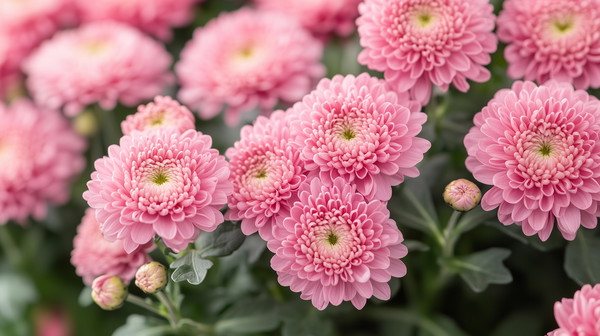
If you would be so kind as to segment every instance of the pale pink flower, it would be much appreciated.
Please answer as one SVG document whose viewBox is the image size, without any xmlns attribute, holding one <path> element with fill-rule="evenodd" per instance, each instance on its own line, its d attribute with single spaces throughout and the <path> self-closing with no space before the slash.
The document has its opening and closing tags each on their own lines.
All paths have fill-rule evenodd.
<svg viewBox="0 0 600 336">
<path fill-rule="evenodd" d="M 542 83 L 550 79 L 554 79 L 571 83 L 578 89 L 596 88 L 600 87 L 600 10 L 600 2 L 596 0 L 508 0 L 504 2 L 504 8 L 498 19 L 498 36 L 500 40 L 508 44 L 504 52 L 508 65 L 508 75 L 513 78 L 523 78 L 527 80 L 535 80 Z"/>
<path fill-rule="evenodd" d="M 226 106 L 225 119 L 231 125 L 238 123 L 241 113 L 257 108 L 269 113 L 278 101 L 292 104 L 313 88 L 314 82 L 324 74 L 324 68 L 319 62 L 322 55 L 322 45 L 292 19 L 277 13 L 255 11 L 248 9 L 242 9 L 232 13 L 226 13 L 211 21 L 205 26 L 196 30 L 193 39 L 187 44 L 182 53 L 180 62 L 176 66 L 176 71 L 182 86 L 179 96 L 180 100 L 192 108 L 197 109 L 201 118 L 208 119 L 214 117 Z"/>
<path fill-rule="evenodd" d="M 91 209 L 87 209 L 81 223 L 77 229 L 77 234 L 74 239 L 73 244 L 74 247 L 71 253 L 71 263 L 75 266 L 77 275 L 81 276 L 86 285 L 90 285 L 95 278 L 101 275 L 108 274 L 115 275 L 121 278 L 125 283 L 129 283 L 135 275 L 137 268 L 150 260 L 148 253 L 154 246 L 151 243 L 141 247 L 131 253 L 127 253 L 124 249 L 121 241 L 109 242 L 104 238 L 100 228 L 100 224 L 95 218 L 95 210 Z"/>
<path fill-rule="evenodd" d="M 518 224 L 527 236 L 538 234 L 541 240 L 546 240 L 552 231 L 556 217 L 558 229 L 565 239 L 573 240 L 580 226 L 594 228 L 600 215 L 600 102 L 583 91 L 575 91 L 569 83 L 550 82 L 539 87 L 531 82 L 517 82 L 509 89 L 501 90 L 474 118 L 475 125 L 466 136 L 464 142 L 469 156 L 466 161 L 466 166 L 478 181 L 493 186 L 481 199 L 482 208 L 487 211 L 498 208 L 498 218 L 505 225 Z"/>
<path fill-rule="evenodd" d="M 393 277 L 403 277 L 406 273 L 406 267 L 400 259 L 407 254 L 407 248 L 402 244 L 403 238 L 394 221 L 390 219 L 386 203 L 376 200 L 368 201 L 343 179 L 338 177 L 331 186 L 326 186 L 317 178 L 300 186 L 299 201 L 295 202 L 291 210 L 291 216 L 285 219 L 282 225 L 277 225 L 274 231 L 275 238 L 268 242 L 268 247 L 275 253 L 270 264 L 278 274 L 278 282 L 296 292 L 301 292 L 301 299 L 310 300 L 319 311 L 325 309 L 329 303 L 336 306 L 343 301 L 350 301 L 358 309 L 364 307 L 367 298 L 374 296 L 382 300 L 388 300 L 390 296 L 390 288 L 387 282 Z"/>
<path fill-rule="evenodd" d="M 84 22 L 104 20 L 112 20 L 121 22 L 137 28 L 143 31 L 163 40 L 168 40 L 172 38 L 171 28 L 184 26 L 192 21 L 194 13 L 194 7 L 200 0 L 125 0 L 75 0 L 77 7 Z"/>
<path fill-rule="evenodd" d="M 137 113 L 128 116 L 120 125 L 124 135 L 128 135 L 135 130 L 139 131 L 152 130 L 163 128 L 173 128 L 181 132 L 191 129 L 195 129 L 195 122 L 193 114 L 184 106 L 181 105 L 176 101 L 169 97 L 157 96 L 154 101 L 147 104 L 138 106 Z"/>
<path fill-rule="evenodd" d="M 492 5 L 486 0 L 367 0 L 359 6 L 361 15 L 357 21 L 360 43 L 365 48 L 358 56 L 359 63 L 366 65 L 371 69 L 384 72 L 385 79 L 399 92 L 410 92 L 411 97 L 424 105 L 429 101 L 433 84 L 446 91 L 452 83 L 459 91 L 466 92 L 469 88 L 468 79 L 478 82 L 485 82 L 490 79 L 490 73 L 483 65 L 489 64 L 491 60 L 490 54 L 497 49 L 497 39 L 493 33 L 495 18 Z"/>
<path fill-rule="evenodd" d="M 476 207 L 481 199 L 481 192 L 477 185 L 470 181 L 465 179 L 457 179 L 448 184 L 445 188 L 443 195 L 444 201 L 457 211 L 469 211 Z"/>
<path fill-rule="evenodd" d="M 80 113 L 87 105 L 98 103 L 104 109 L 112 109 L 118 101 L 128 106 L 135 105 L 160 93 L 171 80 L 171 75 L 168 71 L 171 63 L 171 57 L 162 45 L 133 28 L 117 22 L 100 22 L 89 24 L 73 30 L 59 32 L 51 39 L 42 44 L 25 63 L 24 71 L 28 76 L 27 86 L 38 104 L 54 108 L 64 107 L 66 114 L 73 115 Z"/>
<path fill-rule="evenodd" d="M 547 336 L 595 336 L 600 335 L 600 285 L 590 286 L 592 285 L 584 285 L 581 289 L 575 293 L 573 298 L 563 298 L 560 302 L 556 302 L 554 306 L 554 312 L 559 328 L 547 334 Z"/>
<path fill-rule="evenodd" d="M 333 33 L 343 36 L 348 36 L 354 31 L 355 27 L 354 22 L 358 15 L 358 4 L 363 0 L 289 0 L 285 1 L 277 0 L 255 0 L 256 4 L 259 9 L 276 11 L 287 15 L 296 19 L 307 29 L 317 36 L 324 37 Z"/>
<path fill-rule="evenodd" d="M 233 147 L 227 150 L 226 155 L 230 162 L 231 174 L 234 190 L 228 201 L 229 209 L 225 216 L 227 220 L 242 220 L 241 229 L 244 234 L 249 235 L 258 231 L 261 237 L 266 240 L 272 237 L 272 226 L 275 221 L 280 221 L 289 216 L 289 210 L 294 200 L 297 190 L 306 177 L 306 172 L 300 159 L 299 146 L 293 141 L 287 115 L 282 111 L 276 111 L 268 118 L 261 116 L 257 119 L 253 126 L 244 126 L 241 131 L 241 140 L 235 143 Z"/>
<path fill-rule="evenodd" d="M 330 79 L 323 79 L 318 85 L 316 89 L 293 107 L 300 122 L 293 128 L 298 132 L 297 140 L 302 146 L 301 157 L 305 162 L 310 178 L 317 176 L 325 183 L 330 185 L 338 177 L 343 177 L 345 181 L 356 185 L 358 191 L 370 199 L 388 200 L 391 196 L 391 187 L 402 183 L 405 176 L 414 177 L 419 176 L 419 170 L 414 166 L 423 159 L 423 155 L 431 146 L 427 140 L 416 137 L 420 132 L 427 116 L 419 110 L 419 105 L 408 99 L 406 94 L 399 95 L 388 89 L 384 81 L 364 73 L 357 77 L 352 75 L 344 76 L 338 75 Z"/>
<path fill-rule="evenodd" d="M 102 232 L 109 241 L 122 240 L 125 250 L 130 253 L 140 246 L 149 242 L 156 233 L 167 246 L 177 252 L 184 249 L 199 236 L 200 231 L 213 231 L 223 220 L 223 216 L 219 210 L 227 203 L 227 197 L 232 191 L 232 186 L 229 180 L 230 171 L 224 157 L 211 147 L 212 141 L 211 137 L 192 130 L 181 133 L 173 129 L 165 129 L 154 132 L 135 132 L 121 138 L 119 145 L 111 145 L 108 150 L 109 155 L 97 160 L 95 164 L 96 171 L 92 173 L 88 188 L 83 197 L 96 212 L 96 217 L 102 224 Z"/>
<path fill-rule="evenodd" d="M 35 336 L 70 336 L 74 335 L 72 318 L 68 312 L 63 308 L 59 306 L 51 307 L 39 309 L 36 309 L 34 317 L 35 331 Z"/>
<path fill-rule="evenodd" d="M 71 129 L 69 123 L 56 111 L 37 107 L 28 101 L 20 100 L 7 107 L 0 102 L 0 225 L 12 220 L 23 223 L 30 216 L 39 221 L 45 217 L 48 204 L 59 205 L 66 202 L 70 195 L 70 182 L 83 170 L 85 163 L 83 155 L 86 146 L 84 140 Z"/>
</svg>

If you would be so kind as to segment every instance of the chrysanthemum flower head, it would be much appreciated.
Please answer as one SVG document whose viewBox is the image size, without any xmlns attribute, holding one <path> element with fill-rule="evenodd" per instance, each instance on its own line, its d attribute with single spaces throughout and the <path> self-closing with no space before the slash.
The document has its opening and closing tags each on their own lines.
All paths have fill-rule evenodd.
<svg viewBox="0 0 600 336">
<path fill-rule="evenodd" d="M 504 4 L 504 8 L 498 19 L 498 36 L 500 40 L 508 44 L 504 53 L 509 64 L 508 75 L 513 78 L 523 78 L 527 80 L 535 80 L 542 83 L 550 79 L 554 79 L 571 83 L 578 89 L 596 88 L 600 87 L 600 34 L 596 33 L 600 30 L 600 2 L 593 0 L 506 0 Z"/>
<path fill-rule="evenodd" d="M 348 183 L 356 184 L 358 191 L 370 199 L 388 200 L 391 196 L 391 187 L 402 183 L 405 176 L 414 177 L 418 176 L 419 172 L 415 165 L 423 159 L 423 155 L 431 146 L 427 140 L 417 137 L 427 116 L 419 110 L 420 106 L 413 101 L 409 100 L 406 94 L 399 95 L 389 89 L 384 82 L 365 73 L 357 77 L 352 75 L 344 76 L 337 75 L 331 79 L 323 79 L 318 85 L 316 89 L 293 107 L 299 121 L 295 128 L 298 134 L 296 139 L 302 146 L 301 157 L 304 161 L 310 178 L 317 176 L 325 183 L 330 185 L 336 177 L 341 177 Z"/>
<path fill-rule="evenodd" d="M 24 70 L 28 77 L 27 84 L 37 103 L 54 108 L 64 107 L 66 113 L 72 115 L 80 113 L 86 105 L 97 103 L 104 109 L 112 109 L 118 101 L 126 105 L 131 106 L 157 95 L 172 78 L 168 71 L 171 61 L 171 57 L 162 45 L 133 28 L 123 24 L 114 22 L 98 22 L 85 25 L 77 29 L 59 32 L 51 39 L 42 44 L 25 63 Z"/>
<path fill-rule="evenodd" d="M 147 253 L 154 247 L 151 243 L 141 247 L 129 254 L 124 250 L 122 242 L 118 241 L 114 242 L 109 242 L 104 238 L 100 229 L 100 224 L 95 218 L 95 210 L 91 209 L 87 209 L 81 223 L 77 229 L 77 234 L 74 239 L 74 248 L 71 254 L 71 262 L 76 268 L 77 275 L 81 276 L 86 285 L 91 285 L 92 281 L 98 276 L 107 274 L 119 276 L 125 283 L 129 283 L 134 277 L 138 267 L 151 260 Z"/>
<path fill-rule="evenodd" d="M 299 146 L 293 141 L 287 114 L 282 111 L 276 111 L 268 118 L 260 115 L 253 126 L 244 126 L 241 131 L 241 140 L 235 143 L 233 147 L 227 150 L 226 155 L 230 162 L 231 174 L 234 190 L 228 201 L 229 209 L 225 217 L 230 220 L 242 220 L 241 229 L 244 234 L 249 235 L 258 231 L 261 237 L 266 240 L 272 237 L 272 225 L 288 216 L 290 207 L 295 199 L 298 188 L 306 178 L 306 173 L 299 152 Z"/>
<path fill-rule="evenodd" d="M 412 98 L 424 105 L 429 101 L 433 84 L 446 91 L 451 83 L 459 90 L 465 92 L 470 88 L 467 79 L 477 82 L 486 82 L 490 77 L 490 72 L 482 66 L 491 62 L 490 54 L 497 49 L 497 40 L 493 32 L 495 17 L 493 13 L 493 7 L 488 0 L 367 0 L 359 6 L 361 15 L 357 21 L 361 45 L 365 48 L 358 56 L 359 63 L 366 65 L 371 69 L 384 72 L 385 79 L 399 92 L 410 92 Z"/>
<path fill-rule="evenodd" d="M 48 204 L 58 205 L 68 201 L 70 182 L 83 170 L 85 163 L 83 155 L 85 143 L 70 127 L 67 121 L 56 111 L 37 107 L 28 101 L 20 100 L 7 107 L 0 102 L 0 225 L 12 220 L 24 222 L 29 215 L 38 221 L 44 218 Z"/>
<path fill-rule="evenodd" d="M 254 11 L 249 9 L 242 9 L 235 12 L 223 14 L 195 32 L 193 40 L 188 43 L 182 53 L 180 62 L 176 66 L 176 71 L 182 86 L 179 95 L 180 100 L 193 109 L 197 109 L 201 118 L 208 119 L 214 117 L 226 106 L 225 118 L 228 124 L 237 124 L 241 113 L 257 108 L 270 112 L 278 101 L 292 103 L 298 100 L 312 88 L 315 81 L 324 74 L 324 67 L 319 63 L 322 53 L 322 44 L 313 37 L 293 20 L 278 13 Z"/>
<path fill-rule="evenodd" d="M 600 285 L 590 286 L 592 285 L 584 285 L 581 289 L 575 293 L 573 298 L 565 298 L 560 301 L 555 303 L 554 308 L 554 312 L 559 328 L 547 334 L 547 336 L 593 336 L 600 335 Z"/>
<path fill-rule="evenodd" d="M 343 36 L 349 35 L 353 32 L 355 27 L 354 22 L 358 14 L 358 4 L 363 0 L 290 0 L 286 1 L 276 0 L 255 0 L 259 9 L 276 11 L 293 17 L 297 20 L 307 29 L 317 36 L 324 37 L 333 33 Z"/>
<path fill-rule="evenodd" d="M 219 155 L 217 150 L 211 148 L 212 141 L 211 137 L 192 130 L 181 133 L 171 128 L 152 132 L 135 132 L 121 138 L 119 145 L 109 146 L 109 155 L 97 160 L 95 164 L 96 171 L 92 173 L 88 189 L 82 196 L 92 208 L 96 209 L 96 218 L 102 225 L 102 232 L 109 241 L 123 240 L 123 246 L 128 253 L 149 242 L 155 234 L 162 238 L 165 244 L 177 252 L 184 249 L 197 238 L 201 231 L 213 231 L 223 220 L 223 216 L 219 210 L 227 203 L 227 197 L 232 191 L 229 169 L 224 157 Z"/>
<path fill-rule="evenodd" d="M 403 277 L 406 273 L 406 267 L 400 259 L 407 254 L 407 249 L 402 243 L 404 238 L 393 220 L 389 218 L 389 212 L 385 203 L 377 200 L 368 201 L 342 178 L 337 178 L 331 186 L 326 186 L 317 178 L 301 186 L 298 200 L 291 209 L 291 216 L 285 219 L 282 225 L 277 225 L 274 231 L 274 238 L 268 242 L 268 247 L 275 253 L 270 264 L 278 274 L 278 282 L 296 292 L 301 292 L 301 298 L 306 300 L 310 299 L 316 308 L 322 310 L 330 303 L 337 306 L 343 301 L 350 301 L 358 309 L 364 307 L 367 298 L 374 296 L 385 301 L 390 298 L 390 288 L 387 283 L 392 277 Z"/>
<path fill-rule="evenodd" d="M 145 105 L 138 106 L 137 113 L 128 116 L 120 125 L 124 135 L 128 135 L 135 130 L 139 131 L 152 130 L 160 128 L 173 128 L 181 132 L 191 129 L 195 129 L 195 123 L 193 114 L 186 107 L 169 97 L 157 96 L 154 101 Z"/>
<path fill-rule="evenodd" d="M 464 143 L 469 155 L 465 164 L 479 182 L 493 186 L 481 199 L 482 208 L 487 211 L 498 208 L 498 218 L 505 226 L 514 223 L 521 226 L 526 235 L 538 234 L 543 241 L 549 237 L 556 219 L 558 229 L 566 239 L 573 240 L 580 226 L 594 228 L 600 215 L 600 102 L 583 91 L 575 91 L 569 83 L 551 82 L 537 87 L 533 82 L 516 82 L 510 90 L 501 90 L 474 118 L 475 125 L 465 137 Z"/>
</svg>

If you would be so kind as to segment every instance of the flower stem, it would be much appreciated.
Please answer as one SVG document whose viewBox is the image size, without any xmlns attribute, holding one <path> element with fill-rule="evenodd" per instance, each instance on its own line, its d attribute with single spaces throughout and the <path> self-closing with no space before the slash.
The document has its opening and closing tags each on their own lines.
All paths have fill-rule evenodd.
<svg viewBox="0 0 600 336">
<path fill-rule="evenodd" d="M 132 294 L 129 294 L 126 299 L 127 302 L 131 303 L 147 310 L 161 316 L 164 316 L 157 308 L 153 306 L 148 303 L 143 299 L 142 298 Z"/>
<path fill-rule="evenodd" d="M 193 327 L 198 331 L 202 333 L 205 333 L 210 334 L 213 330 L 213 328 L 209 325 L 197 322 L 187 318 L 184 318 L 179 321 L 181 325 L 182 324 L 186 324 L 189 325 Z"/>
<path fill-rule="evenodd" d="M 168 315 L 167 317 L 170 323 L 173 328 L 177 328 L 179 322 L 179 318 L 176 313 L 175 308 L 167 296 L 161 291 L 160 291 L 155 294 L 156 296 L 165 307 L 167 311 Z"/>
<path fill-rule="evenodd" d="M 447 258 L 452 256 L 454 248 L 455 238 L 453 236 L 453 232 L 459 219 L 462 214 L 461 212 L 455 210 L 452 214 L 444 231 L 444 237 L 443 256 Z"/>
</svg>

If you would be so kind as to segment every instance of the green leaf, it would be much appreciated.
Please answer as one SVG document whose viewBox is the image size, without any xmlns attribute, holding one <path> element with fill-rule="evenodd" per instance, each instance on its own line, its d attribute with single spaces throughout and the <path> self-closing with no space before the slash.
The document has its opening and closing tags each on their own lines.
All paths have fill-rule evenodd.
<svg viewBox="0 0 600 336">
<path fill-rule="evenodd" d="M 244 241 L 246 236 L 241 232 L 240 225 L 229 221 L 226 221 L 218 226 L 218 227 L 215 231 L 202 233 L 196 242 L 196 246 L 198 250 L 199 255 L 203 257 L 221 257 L 230 255 L 240 247 Z"/>
<path fill-rule="evenodd" d="M 282 330 L 282 336 L 329 336 L 334 334 L 334 328 L 330 320 L 325 320 L 320 318 L 320 315 L 316 314 L 309 314 L 309 315 L 304 318 L 298 319 L 287 319 L 284 323 Z"/>
<path fill-rule="evenodd" d="M 575 240 L 567 245 L 565 255 L 564 267 L 568 276 L 580 285 L 589 284 L 595 284 L 600 282 L 600 260 L 598 257 L 600 254 L 600 239 L 587 232 L 582 232 L 580 231 Z"/>
<path fill-rule="evenodd" d="M 440 335 L 459 336 L 468 336 L 453 320 L 445 316 L 440 315 L 433 318 L 432 321 L 436 324 L 438 328 L 442 329 L 445 332 L 440 334 L 439 329 L 421 329 L 418 335 L 421 336 L 436 336 Z"/>
<path fill-rule="evenodd" d="M 525 236 L 523 232 L 521 227 L 517 225 L 505 225 L 501 223 L 497 220 L 485 221 L 485 225 L 491 226 L 499 230 L 505 234 L 513 238 L 526 245 L 528 245 L 540 251 L 544 252 L 552 250 L 563 247 L 565 245 L 565 241 L 562 237 L 562 235 L 555 230 L 547 241 L 541 241 L 538 236 Z"/>
<path fill-rule="evenodd" d="M 450 262 L 450 266 L 457 270 L 462 279 L 476 292 L 482 292 L 491 284 L 506 284 L 512 282 L 512 276 L 509 270 L 503 265 L 503 261 L 511 254 L 511 250 L 500 248 L 490 248 L 490 249 L 464 257 L 454 259 Z"/>
<path fill-rule="evenodd" d="M 0 320 L 13 320 L 22 318 L 25 308 L 36 299 L 37 295 L 35 288 L 30 280 L 20 274 L 11 272 L 5 269 L 0 272 Z"/>
<path fill-rule="evenodd" d="M 120 327 L 114 332 L 112 336 L 159 336 L 166 335 L 171 331 L 171 327 L 167 325 L 157 325 L 154 323 L 150 323 L 146 317 L 139 315 L 130 315 L 127 319 L 126 324 Z"/>
<path fill-rule="evenodd" d="M 199 285 L 205 278 L 208 270 L 213 266 L 212 262 L 201 257 L 198 251 L 192 250 L 170 264 L 170 268 L 175 269 L 171 276 L 171 279 L 176 282 L 186 281 L 193 285 Z"/>
<path fill-rule="evenodd" d="M 87 286 L 85 286 L 82 290 L 80 294 L 78 300 L 78 304 L 79 302 L 80 306 L 85 307 L 90 306 L 93 302 L 91 295 L 92 291 L 91 287 Z"/>
<path fill-rule="evenodd" d="M 413 252 L 418 251 L 425 252 L 430 250 L 430 246 L 426 244 L 416 240 L 404 240 L 403 243 L 408 249 L 409 252 Z"/>
<path fill-rule="evenodd" d="M 486 211 L 481 208 L 481 206 L 477 206 L 477 207 L 463 215 L 456 225 L 455 234 L 460 234 L 469 231 L 473 229 L 479 225 L 497 216 L 495 211 Z"/>
<path fill-rule="evenodd" d="M 426 232 L 439 233 L 439 220 L 437 214 L 429 188 L 421 178 L 416 178 L 405 181 L 398 196 L 393 197 L 390 203 L 390 210 L 394 216 L 398 219 L 399 223 L 418 230 Z"/>
<path fill-rule="evenodd" d="M 244 334 L 263 332 L 273 330 L 279 325 L 280 321 L 276 303 L 270 298 L 246 298 L 238 302 L 224 313 L 214 327 L 215 332 L 221 335 Z"/>
</svg>

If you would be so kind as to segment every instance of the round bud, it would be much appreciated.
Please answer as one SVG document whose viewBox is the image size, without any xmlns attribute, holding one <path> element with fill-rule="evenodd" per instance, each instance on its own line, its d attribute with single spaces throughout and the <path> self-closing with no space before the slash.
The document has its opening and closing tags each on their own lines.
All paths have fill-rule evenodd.
<svg viewBox="0 0 600 336">
<path fill-rule="evenodd" d="M 146 293 L 155 293 L 163 289 L 167 285 L 168 281 L 167 271 L 164 265 L 156 261 L 152 261 L 145 264 L 140 267 L 137 271 L 135 277 L 135 282 L 136 286 Z"/>
<path fill-rule="evenodd" d="M 453 181 L 445 187 L 443 195 L 444 200 L 454 209 L 458 211 L 469 211 L 476 207 L 481 199 L 481 191 L 474 183 L 465 179 L 459 179 Z"/>
<path fill-rule="evenodd" d="M 94 302 L 104 310 L 113 310 L 122 306 L 128 294 L 127 288 L 122 279 L 116 276 L 108 275 L 104 275 L 96 278 L 92 283 L 92 293 L 91 295 Z"/>
</svg>

